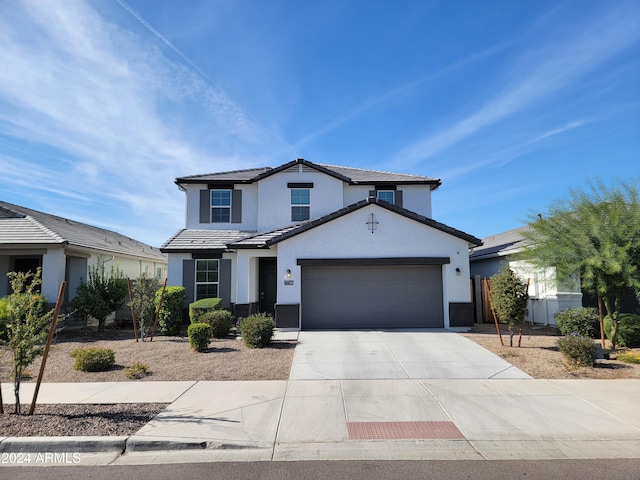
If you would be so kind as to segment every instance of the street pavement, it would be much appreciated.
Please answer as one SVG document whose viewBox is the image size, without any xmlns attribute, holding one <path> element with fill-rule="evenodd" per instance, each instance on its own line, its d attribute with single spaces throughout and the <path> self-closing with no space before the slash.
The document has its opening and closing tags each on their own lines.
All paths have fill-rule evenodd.
<svg viewBox="0 0 640 480">
<path fill-rule="evenodd" d="M 398 332 L 279 332 L 279 336 L 299 336 L 289 381 L 267 381 L 129 382 L 73 384 L 42 384 L 38 399 L 39 403 L 169 403 L 166 409 L 133 435 L 126 437 L 76 437 L 0 438 L 0 453 L 57 452 L 69 454 L 63 461 L 82 465 L 230 461 L 358 460 L 510 460 L 621 458 L 640 458 L 640 380 L 536 380 L 462 336 L 445 330 Z M 22 398 L 30 398 L 33 384 L 22 384 Z M 11 396 L 10 384 L 3 384 L 3 399 Z"/>
</svg>

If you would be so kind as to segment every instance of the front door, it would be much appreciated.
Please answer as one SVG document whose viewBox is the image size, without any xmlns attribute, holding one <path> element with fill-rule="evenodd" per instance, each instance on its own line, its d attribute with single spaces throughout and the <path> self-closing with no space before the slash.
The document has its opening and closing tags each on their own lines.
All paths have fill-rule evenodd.
<svg viewBox="0 0 640 480">
<path fill-rule="evenodd" d="M 275 316 L 275 306 L 277 295 L 277 285 L 276 276 L 277 274 L 276 257 L 265 257 L 259 259 L 259 311 L 265 313 Z"/>
</svg>

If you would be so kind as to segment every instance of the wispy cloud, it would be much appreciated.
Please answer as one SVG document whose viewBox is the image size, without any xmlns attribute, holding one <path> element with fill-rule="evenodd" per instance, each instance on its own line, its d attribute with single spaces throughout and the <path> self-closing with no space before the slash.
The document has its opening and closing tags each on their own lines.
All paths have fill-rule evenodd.
<svg viewBox="0 0 640 480">
<path fill-rule="evenodd" d="M 443 152 L 486 128 L 520 113 L 570 86 L 573 82 L 636 42 L 640 36 L 640 27 L 633 17 L 626 16 L 624 10 L 619 10 L 608 14 L 592 22 L 568 40 L 555 39 L 551 42 L 524 53 L 511 69 L 511 80 L 495 95 L 487 100 L 480 108 L 437 132 L 430 132 L 408 145 L 396 154 L 394 163 L 405 167 L 413 165 Z"/>
<path fill-rule="evenodd" d="M 238 168 L 238 158 L 244 154 L 261 160 L 265 151 L 282 149 L 281 140 L 245 113 L 194 64 L 183 55 L 186 64 L 171 61 L 152 40 L 113 25 L 84 2 L 27 2 L 0 3 L 0 128 L 6 144 L 25 142 L 38 145 L 43 154 L 22 157 L 17 162 L 16 155 L 0 148 L 0 163 L 6 172 L 0 184 L 24 183 L 24 172 L 46 172 L 30 188 L 102 204 L 113 204 L 134 214 L 143 215 L 153 212 L 165 212 L 177 228 L 183 222 L 183 199 L 171 181 L 174 177 L 201 171 Z M 165 38 L 145 22 L 144 27 L 160 39 Z M 156 217 L 166 228 L 167 220 L 162 214 Z"/>
</svg>

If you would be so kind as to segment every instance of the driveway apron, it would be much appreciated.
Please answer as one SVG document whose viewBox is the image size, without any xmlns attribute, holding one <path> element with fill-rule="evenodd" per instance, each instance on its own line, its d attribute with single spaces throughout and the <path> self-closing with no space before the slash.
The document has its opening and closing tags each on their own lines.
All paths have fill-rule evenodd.
<svg viewBox="0 0 640 480">
<path fill-rule="evenodd" d="M 402 330 L 329 331 L 302 331 L 299 335 L 289 380 L 365 379 L 455 379 L 530 378 L 528 375 L 496 355 L 457 333 L 444 329 L 408 329 Z"/>
</svg>

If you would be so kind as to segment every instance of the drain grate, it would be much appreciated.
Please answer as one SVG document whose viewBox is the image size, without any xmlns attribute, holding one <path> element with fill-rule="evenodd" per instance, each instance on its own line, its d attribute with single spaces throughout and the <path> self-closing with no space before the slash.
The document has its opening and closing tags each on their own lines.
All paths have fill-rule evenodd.
<svg viewBox="0 0 640 480">
<path fill-rule="evenodd" d="M 463 439 L 465 438 L 452 421 L 419 421 L 415 422 L 347 422 L 349 438 L 351 440 L 401 439 Z"/>
</svg>

